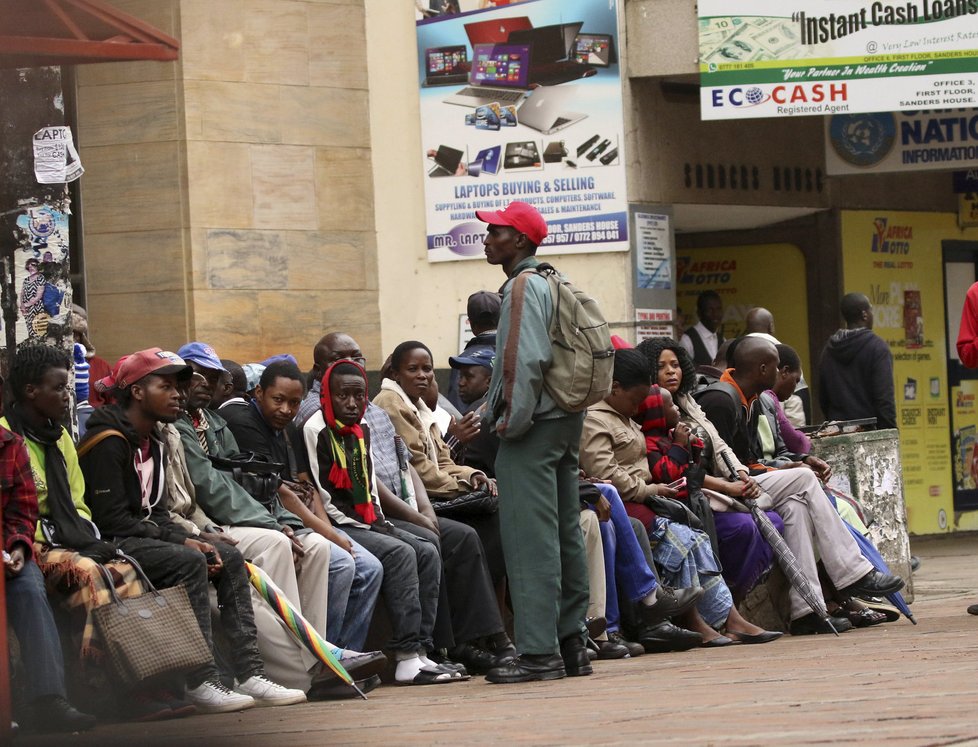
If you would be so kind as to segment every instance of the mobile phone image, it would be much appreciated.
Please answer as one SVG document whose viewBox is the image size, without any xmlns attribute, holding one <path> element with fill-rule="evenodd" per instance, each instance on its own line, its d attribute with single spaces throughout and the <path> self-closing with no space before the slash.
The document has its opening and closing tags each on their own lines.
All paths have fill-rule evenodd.
<svg viewBox="0 0 978 747">
<path fill-rule="evenodd" d="M 215 565 L 217 562 L 217 553 L 214 551 L 209 551 L 205 553 L 206 561 L 208 565 Z"/>
</svg>

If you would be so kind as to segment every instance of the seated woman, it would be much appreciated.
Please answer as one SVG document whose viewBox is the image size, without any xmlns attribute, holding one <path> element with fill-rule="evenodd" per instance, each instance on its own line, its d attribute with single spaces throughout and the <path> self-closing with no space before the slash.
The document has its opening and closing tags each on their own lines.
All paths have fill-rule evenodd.
<svg viewBox="0 0 978 747">
<path fill-rule="evenodd" d="M 397 432 L 410 452 L 411 463 L 419 475 L 432 501 L 446 500 L 480 489 L 496 492 L 495 481 L 479 470 L 457 464 L 452 460 L 449 449 L 442 437 L 431 410 L 423 400 L 434 379 L 434 369 L 431 351 L 420 341 L 407 341 L 398 345 L 393 352 L 380 391 L 373 399 L 373 403 L 387 411 Z M 484 547 L 493 582 L 498 585 L 505 573 L 497 514 L 482 516 L 466 516 L 461 520 L 477 531 Z"/>
<path fill-rule="evenodd" d="M 604 400 L 588 409 L 582 436 L 580 454 L 581 466 L 592 477 L 609 480 L 626 502 L 641 503 L 645 498 L 663 494 L 663 486 L 653 485 L 646 457 L 645 440 L 639 428 L 631 419 L 647 397 L 652 382 L 647 361 L 640 352 L 626 349 L 616 351 L 612 390 Z M 651 523 L 650 537 L 657 542 L 653 553 L 664 583 L 679 588 L 702 586 L 704 593 L 698 604 L 698 611 L 691 610 L 684 620 L 690 628 L 702 634 L 704 646 L 722 646 L 738 640 L 755 644 L 775 640 L 781 633 L 766 631 L 750 623 L 740 615 L 722 578 L 707 534 L 656 515 Z M 729 636 L 721 636 L 715 629 L 725 626 Z"/>
<path fill-rule="evenodd" d="M 721 477 L 729 474 L 727 459 L 737 469 L 744 469 L 734 453 L 722 439 L 691 395 L 696 383 L 695 368 L 689 355 L 680 344 L 668 338 L 651 338 L 639 344 L 637 350 L 645 355 L 654 383 L 671 395 L 684 420 L 704 443 L 704 461 L 707 474 L 702 487 L 739 499 L 744 489 L 743 483 L 729 481 Z M 742 600 L 770 569 L 774 561 L 773 553 L 749 514 L 731 511 L 714 511 L 714 517 L 724 578 L 736 600 Z M 657 414 L 648 408 L 658 402 L 648 401 L 635 416 L 644 431 L 657 436 L 653 429 Z M 783 532 L 783 520 L 770 510 L 767 514 L 778 530 Z"/>
</svg>

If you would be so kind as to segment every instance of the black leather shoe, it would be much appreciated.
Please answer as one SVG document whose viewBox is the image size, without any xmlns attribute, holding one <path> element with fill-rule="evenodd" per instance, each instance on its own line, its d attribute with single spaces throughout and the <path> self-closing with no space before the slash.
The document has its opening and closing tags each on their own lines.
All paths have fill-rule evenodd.
<svg viewBox="0 0 978 747">
<path fill-rule="evenodd" d="M 657 598 L 655 603 L 651 606 L 639 603 L 638 607 L 641 618 L 647 625 L 654 625 L 667 619 L 681 614 L 692 608 L 705 592 L 701 587 L 693 587 L 681 589 L 673 589 L 660 584 L 657 590 Z"/>
<path fill-rule="evenodd" d="M 338 681 L 333 683 L 320 686 L 312 686 L 308 691 L 307 696 L 309 701 L 359 698 L 359 694 L 351 687 L 342 681 Z M 381 677 L 375 674 L 365 679 L 353 681 L 361 692 L 365 694 L 373 690 L 381 684 Z"/>
<path fill-rule="evenodd" d="M 865 596 L 884 596 L 898 591 L 903 588 L 904 582 L 900 577 L 886 574 L 877 570 L 873 570 L 853 584 L 839 591 L 840 597 Z"/>
<path fill-rule="evenodd" d="M 608 637 L 609 641 L 612 641 L 627 648 L 631 657 L 641 656 L 645 651 L 644 647 L 640 644 L 626 639 L 620 631 L 609 632 Z"/>
<path fill-rule="evenodd" d="M 589 676 L 593 671 L 584 641 L 577 635 L 564 640 L 561 644 L 561 655 L 567 676 Z"/>
<path fill-rule="evenodd" d="M 469 673 L 478 674 L 484 674 L 494 667 L 506 662 L 497 661 L 497 657 L 482 647 L 470 643 L 466 643 L 449 650 L 448 657 L 451 661 L 463 664 Z M 513 654 L 515 658 L 515 649 Z"/>
<path fill-rule="evenodd" d="M 607 625 L 606 617 L 594 617 L 585 619 L 585 625 L 588 634 L 592 639 L 597 637 L 606 631 Z"/>
<path fill-rule="evenodd" d="M 600 660 L 610 660 L 621 659 L 630 657 L 630 652 L 627 646 L 612 640 L 609 633 L 609 639 L 589 642 L 589 649 L 593 643 L 594 648 L 592 649 L 597 654 L 596 658 Z"/>
<path fill-rule="evenodd" d="M 72 732 L 89 730 L 95 727 L 96 720 L 95 716 L 80 712 L 61 696 L 48 696 L 36 700 L 33 704 L 33 712 L 32 725 L 35 730 L 42 732 Z"/>
<path fill-rule="evenodd" d="M 536 655 L 524 654 L 511 661 L 503 666 L 490 669 L 486 676 L 486 680 L 491 683 L 504 684 L 560 679 L 566 676 L 563 659 L 560 654 L 546 655 Z"/>
<path fill-rule="evenodd" d="M 702 635 L 696 632 L 680 628 L 668 621 L 664 621 L 656 625 L 645 628 L 638 637 L 638 641 L 647 653 L 657 653 L 689 650 L 702 644 Z"/>
<path fill-rule="evenodd" d="M 832 626 L 835 628 L 835 632 L 841 633 L 852 629 L 852 625 L 848 619 L 836 617 L 830 617 L 832 627 L 822 618 L 814 612 L 792 621 L 789 627 L 789 631 L 792 636 L 823 634 L 833 634 Z"/>
<path fill-rule="evenodd" d="M 970 605 L 967 609 L 967 613 L 973 615 L 978 615 L 978 604 L 972 604 L 974 605 Z"/>
</svg>

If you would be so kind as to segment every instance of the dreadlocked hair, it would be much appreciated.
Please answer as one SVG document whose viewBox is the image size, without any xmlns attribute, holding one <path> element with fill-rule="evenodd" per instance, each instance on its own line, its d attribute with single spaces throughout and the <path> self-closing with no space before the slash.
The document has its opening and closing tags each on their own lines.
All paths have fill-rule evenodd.
<svg viewBox="0 0 978 747">
<path fill-rule="evenodd" d="M 682 395 L 692 391 L 696 383 L 696 376 L 695 365 L 686 350 L 681 345 L 671 338 L 660 337 L 643 340 L 636 348 L 646 356 L 650 369 L 652 383 L 658 382 L 659 361 L 662 351 L 669 350 L 675 354 L 680 364 L 682 372 L 682 380 L 677 394 Z"/>
<path fill-rule="evenodd" d="M 14 360 L 9 373 L 9 385 L 13 399 L 18 402 L 24 398 L 26 386 L 30 384 L 37 385 L 48 371 L 52 369 L 71 370 L 71 363 L 67 352 L 62 349 L 47 345 L 33 343 L 21 347 L 15 352 Z"/>
</svg>

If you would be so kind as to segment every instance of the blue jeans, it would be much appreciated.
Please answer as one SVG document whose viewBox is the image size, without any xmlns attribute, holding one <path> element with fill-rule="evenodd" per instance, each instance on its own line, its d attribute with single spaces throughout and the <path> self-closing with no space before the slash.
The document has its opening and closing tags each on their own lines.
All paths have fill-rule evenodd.
<svg viewBox="0 0 978 747">
<path fill-rule="evenodd" d="M 51 609 L 48 602 L 42 572 L 32 560 L 27 562 L 19 575 L 6 579 L 5 593 L 8 617 L 19 642 L 26 677 L 26 700 L 31 701 L 41 697 L 57 695 L 65 698 L 64 668 L 61 644 Z"/>
<path fill-rule="evenodd" d="M 355 557 L 334 544 L 331 548 L 327 597 L 327 640 L 335 646 L 361 651 L 365 645 L 370 625 L 383 580 L 383 567 L 380 561 L 365 548 L 351 539 Z M 345 532 L 337 528 L 337 532 L 349 538 Z"/>
<path fill-rule="evenodd" d="M 611 505 L 611 520 L 599 523 L 604 551 L 606 582 L 606 609 L 607 631 L 612 632 L 620 630 L 619 587 L 625 599 L 631 602 L 637 602 L 652 592 L 657 586 L 656 576 L 649 567 L 645 556 L 632 529 L 630 521 L 618 492 L 612 485 L 598 484 L 598 488 Z"/>
</svg>

